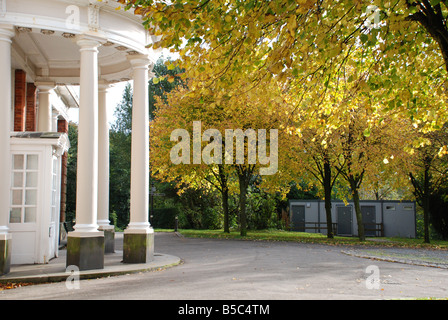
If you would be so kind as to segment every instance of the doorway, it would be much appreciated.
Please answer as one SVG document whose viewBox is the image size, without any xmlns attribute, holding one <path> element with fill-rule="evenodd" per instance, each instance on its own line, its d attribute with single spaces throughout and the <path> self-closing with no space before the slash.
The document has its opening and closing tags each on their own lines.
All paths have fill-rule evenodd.
<svg viewBox="0 0 448 320">
<path fill-rule="evenodd" d="M 365 235 L 368 236 L 376 236 L 376 213 L 375 206 L 369 206 L 371 205 L 367 206 L 361 206 L 362 220 L 364 225 L 365 231 Z"/>
<path fill-rule="evenodd" d="M 292 230 L 295 231 L 304 232 L 305 230 L 305 206 L 303 205 L 293 205 L 292 208 L 292 215 L 291 219 L 292 225 Z"/>
<path fill-rule="evenodd" d="M 352 206 L 348 205 L 350 206 L 337 206 L 337 234 L 340 235 L 347 235 L 351 236 L 352 234 Z"/>
</svg>

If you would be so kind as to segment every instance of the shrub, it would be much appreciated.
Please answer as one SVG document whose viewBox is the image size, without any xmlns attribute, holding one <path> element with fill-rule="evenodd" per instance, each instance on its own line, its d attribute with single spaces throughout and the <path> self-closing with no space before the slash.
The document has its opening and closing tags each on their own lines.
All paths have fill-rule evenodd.
<svg viewBox="0 0 448 320">
<path fill-rule="evenodd" d="M 175 225 L 175 217 L 179 215 L 179 211 L 178 208 L 162 208 L 158 209 L 154 209 L 151 215 L 151 225 L 155 228 L 170 229 L 174 229 Z"/>
</svg>

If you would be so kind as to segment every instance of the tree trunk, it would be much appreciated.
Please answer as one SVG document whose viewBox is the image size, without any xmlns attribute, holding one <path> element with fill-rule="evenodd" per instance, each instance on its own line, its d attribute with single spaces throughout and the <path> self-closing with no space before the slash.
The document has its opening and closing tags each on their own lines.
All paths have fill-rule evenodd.
<svg viewBox="0 0 448 320">
<path fill-rule="evenodd" d="M 226 233 L 230 233 L 229 218 L 229 207 L 228 203 L 229 195 L 229 191 L 227 181 L 227 176 L 224 169 L 223 165 L 218 165 L 219 176 L 220 184 L 221 188 L 220 189 L 222 197 L 222 204 L 224 216 L 224 232 Z"/>
<path fill-rule="evenodd" d="M 249 185 L 255 166 L 253 165 L 236 165 L 236 169 L 239 181 L 239 185 L 240 193 L 239 197 L 240 213 L 240 236 L 247 236 L 247 219 L 246 212 L 247 192 Z"/>
<path fill-rule="evenodd" d="M 430 183 L 429 171 L 430 167 L 427 161 L 425 161 L 424 183 L 423 199 L 422 200 L 423 204 L 424 218 L 424 243 L 430 243 L 429 230 L 429 216 L 430 212 L 429 205 L 430 192 L 429 181 Z"/>
<path fill-rule="evenodd" d="M 224 217 L 224 232 L 226 233 L 230 233 L 229 220 L 229 210 L 228 201 L 229 195 L 228 188 L 224 188 L 222 191 L 222 202 Z"/>
<path fill-rule="evenodd" d="M 423 210 L 424 228 L 424 243 L 430 243 L 429 232 L 429 221 L 430 209 L 429 202 L 430 194 L 429 196 L 430 189 L 429 185 L 430 183 L 429 178 L 430 180 L 429 173 L 429 165 L 425 162 L 425 168 L 423 178 L 423 182 L 419 182 L 417 178 L 411 173 L 409 173 L 410 178 L 412 184 L 414 188 L 414 194 L 418 203 Z"/>
<path fill-rule="evenodd" d="M 424 205 L 423 206 L 424 224 L 424 243 L 430 243 L 429 230 L 429 197 L 426 195 L 425 194 L 423 201 Z"/>
<path fill-rule="evenodd" d="M 324 176 L 323 178 L 325 203 L 325 207 L 327 226 L 327 238 L 331 238 L 332 239 L 334 237 L 332 224 L 331 205 L 331 170 L 330 165 L 328 161 L 324 161 Z"/>
<path fill-rule="evenodd" d="M 352 176 L 350 179 L 350 185 L 352 190 L 353 198 L 355 209 L 355 213 L 357 221 L 358 232 L 358 236 L 360 241 L 365 241 L 365 234 L 363 222 L 361 208 L 360 210 L 360 205 L 359 194 L 356 181 Z"/>
<path fill-rule="evenodd" d="M 247 226 L 246 207 L 247 193 L 248 183 L 246 183 L 246 179 L 245 175 L 239 175 L 239 185 L 240 193 L 239 198 L 240 210 L 240 235 L 243 236 L 247 236 Z"/>
</svg>

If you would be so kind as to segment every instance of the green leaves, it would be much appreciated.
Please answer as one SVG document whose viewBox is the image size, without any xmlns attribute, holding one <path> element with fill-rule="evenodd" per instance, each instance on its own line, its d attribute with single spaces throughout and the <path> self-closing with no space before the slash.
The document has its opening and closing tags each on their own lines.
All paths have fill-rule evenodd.
<svg viewBox="0 0 448 320">
<path fill-rule="evenodd" d="M 368 128 L 366 128 L 363 132 L 364 137 L 370 137 L 371 133 L 369 126 Z"/>
<path fill-rule="evenodd" d="M 216 112 L 216 105 L 226 108 L 224 122 L 247 100 L 235 98 L 247 95 L 253 101 L 268 108 L 279 101 L 277 108 L 286 121 L 280 125 L 292 132 L 302 132 L 309 128 L 316 129 L 318 137 L 325 137 L 327 149 L 331 142 L 327 136 L 338 128 L 347 128 L 356 115 L 357 137 L 369 140 L 376 137 L 377 122 L 384 126 L 394 119 L 420 121 L 425 130 L 439 128 L 448 118 L 445 105 L 448 97 L 445 91 L 436 88 L 445 88 L 447 75 L 438 43 L 417 22 L 407 19 L 409 14 L 422 13 L 419 6 L 407 7 L 406 2 L 370 1 L 338 1 L 337 5 L 329 1 L 254 1 L 229 0 L 225 2 L 197 0 L 164 4 L 148 1 L 122 1 L 143 7 L 149 14 L 143 18 L 148 24 L 148 30 L 161 38 L 159 45 L 180 53 L 178 65 L 185 68 L 185 77 L 191 81 L 190 91 L 185 93 L 198 107 L 208 107 Z M 377 5 L 381 11 L 379 29 L 365 23 L 370 5 Z M 152 84 L 157 85 L 169 83 L 174 78 L 157 75 Z M 431 9 L 440 6 L 444 15 L 447 7 L 439 1 L 430 0 Z M 209 101 L 228 101 L 232 98 L 235 105 L 215 104 Z M 271 90 L 254 91 L 262 85 L 272 85 Z M 168 71 L 174 71 L 174 64 L 167 64 Z M 181 46 L 180 39 L 188 39 Z M 251 116 L 242 113 L 243 118 Z"/>
<path fill-rule="evenodd" d="M 361 34 L 360 37 L 361 43 L 366 44 L 366 42 L 367 42 L 369 38 L 367 34 Z"/>
</svg>

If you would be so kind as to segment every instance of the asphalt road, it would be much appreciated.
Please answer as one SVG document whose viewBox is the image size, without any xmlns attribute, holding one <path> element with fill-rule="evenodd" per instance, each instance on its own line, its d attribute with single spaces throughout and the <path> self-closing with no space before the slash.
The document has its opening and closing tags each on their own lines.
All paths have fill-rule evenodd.
<svg viewBox="0 0 448 320">
<path fill-rule="evenodd" d="M 172 233 L 157 233 L 155 240 L 155 251 L 177 256 L 183 259 L 183 264 L 163 270 L 88 280 L 80 280 L 79 289 L 68 289 L 65 283 L 53 283 L 28 286 L 0 292 L 0 300 L 17 299 L 64 299 L 76 300 L 89 299 L 112 300 L 118 299 L 159 300 L 278 300 L 301 299 L 360 300 L 435 297 L 448 297 L 448 269 L 420 266 L 359 258 L 342 253 L 343 247 L 283 242 L 202 239 L 183 238 Z M 366 280 L 377 277 L 377 288 Z"/>
</svg>

